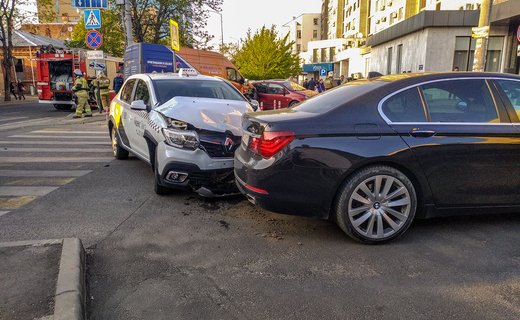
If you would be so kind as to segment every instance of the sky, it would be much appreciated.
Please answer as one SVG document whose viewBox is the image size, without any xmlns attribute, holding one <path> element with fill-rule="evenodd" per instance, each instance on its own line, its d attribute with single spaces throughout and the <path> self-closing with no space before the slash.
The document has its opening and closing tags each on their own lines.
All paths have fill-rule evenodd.
<svg viewBox="0 0 520 320">
<path fill-rule="evenodd" d="M 249 28 L 253 31 L 260 29 L 264 24 L 268 27 L 274 24 L 279 27 L 288 22 L 294 17 L 298 16 L 304 13 L 320 13 L 322 0 L 224 0 L 222 8 L 224 31 L 224 43 L 234 42 L 237 43 L 240 39 L 244 39 Z M 221 37 L 220 26 L 220 15 L 210 12 L 210 17 L 207 28 L 208 32 L 215 37 L 211 42 L 216 48 L 220 42 Z"/>
</svg>

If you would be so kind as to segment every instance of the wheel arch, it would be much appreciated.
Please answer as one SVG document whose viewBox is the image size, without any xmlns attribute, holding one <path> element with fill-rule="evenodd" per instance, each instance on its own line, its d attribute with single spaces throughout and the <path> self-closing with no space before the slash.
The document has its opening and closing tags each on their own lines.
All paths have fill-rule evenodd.
<svg viewBox="0 0 520 320">
<path fill-rule="evenodd" d="M 158 143 L 151 133 L 149 131 L 145 131 L 143 135 L 144 138 L 147 143 L 149 155 L 150 163 L 153 171 L 154 169 L 155 171 L 155 166 L 156 148 L 158 144 Z"/>
</svg>

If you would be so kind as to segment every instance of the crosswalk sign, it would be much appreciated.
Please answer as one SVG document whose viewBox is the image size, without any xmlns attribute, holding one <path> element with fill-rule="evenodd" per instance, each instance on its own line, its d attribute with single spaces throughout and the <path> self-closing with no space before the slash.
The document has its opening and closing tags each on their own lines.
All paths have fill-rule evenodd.
<svg viewBox="0 0 520 320">
<path fill-rule="evenodd" d="M 100 9 L 87 9 L 85 10 L 84 11 L 84 20 L 85 28 L 88 29 L 97 29 L 101 28 L 101 14 Z"/>
</svg>

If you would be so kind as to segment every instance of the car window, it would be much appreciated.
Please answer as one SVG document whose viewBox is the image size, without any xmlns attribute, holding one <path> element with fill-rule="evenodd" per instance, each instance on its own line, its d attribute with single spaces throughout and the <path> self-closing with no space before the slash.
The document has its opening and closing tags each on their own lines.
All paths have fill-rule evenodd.
<svg viewBox="0 0 520 320">
<path fill-rule="evenodd" d="M 294 91 L 305 91 L 306 89 L 298 84 L 294 82 L 290 81 L 288 81 L 284 83 L 286 87 L 290 88 Z"/>
<path fill-rule="evenodd" d="M 415 87 L 393 95 L 385 101 L 382 107 L 382 110 L 385 116 L 392 122 L 423 122 L 427 121 L 423 106 L 417 87 Z"/>
<path fill-rule="evenodd" d="M 504 92 L 515 111 L 519 119 L 520 117 L 520 82 L 516 81 L 506 80 L 497 80 L 497 82 L 502 90 Z"/>
<path fill-rule="evenodd" d="M 120 99 L 125 102 L 130 103 L 132 98 L 132 93 L 136 79 L 130 79 L 125 83 L 121 92 Z"/>
<path fill-rule="evenodd" d="M 485 80 L 475 79 L 458 80 L 444 81 L 432 83 L 421 86 L 429 114 L 432 122 L 470 122 L 474 123 L 489 122 L 499 122 L 497 110 L 488 87 Z"/>
<path fill-rule="evenodd" d="M 149 90 L 144 80 L 139 80 L 137 84 L 135 93 L 133 101 L 134 100 L 143 100 L 146 105 L 149 106 L 150 98 Z"/>
<path fill-rule="evenodd" d="M 230 85 L 224 81 L 206 80 L 164 79 L 166 80 L 157 80 L 153 81 L 155 87 L 156 97 L 161 104 L 177 96 L 191 97 L 208 98 L 232 100 L 245 101 L 244 97 L 231 85 Z"/>
<path fill-rule="evenodd" d="M 321 94 L 304 101 L 293 107 L 296 110 L 314 113 L 324 113 L 343 105 L 348 102 L 370 93 L 372 91 L 386 84 L 386 82 L 384 81 L 356 80 L 344 85 L 336 87 L 327 91 L 327 94 Z"/>
<path fill-rule="evenodd" d="M 228 80 L 234 81 L 237 82 L 238 78 L 237 80 L 236 70 L 231 68 L 227 68 Z"/>
<path fill-rule="evenodd" d="M 268 87 L 268 94 L 283 94 L 284 92 L 284 88 L 280 85 L 271 83 Z"/>
<path fill-rule="evenodd" d="M 267 84 L 263 83 L 255 83 L 253 84 L 255 88 L 256 88 L 258 93 L 267 93 Z"/>
</svg>

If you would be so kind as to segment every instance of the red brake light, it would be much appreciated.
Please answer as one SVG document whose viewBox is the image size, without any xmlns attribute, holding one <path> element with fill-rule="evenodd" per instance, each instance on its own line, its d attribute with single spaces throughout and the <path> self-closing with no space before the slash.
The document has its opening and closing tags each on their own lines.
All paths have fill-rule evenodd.
<svg viewBox="0 0 520 320">
<path fill-rule="evenodd" d="M 249 147 L 249 149 L 255 153 L 264 157 L 265 158 L 269 158 L 273 156 L 294 140 L 294 132 L 285 131 L 283 132 L 264 132 L 261 137 L 257 138 L 255 137 L 251 137 Z"/>
</svg>

